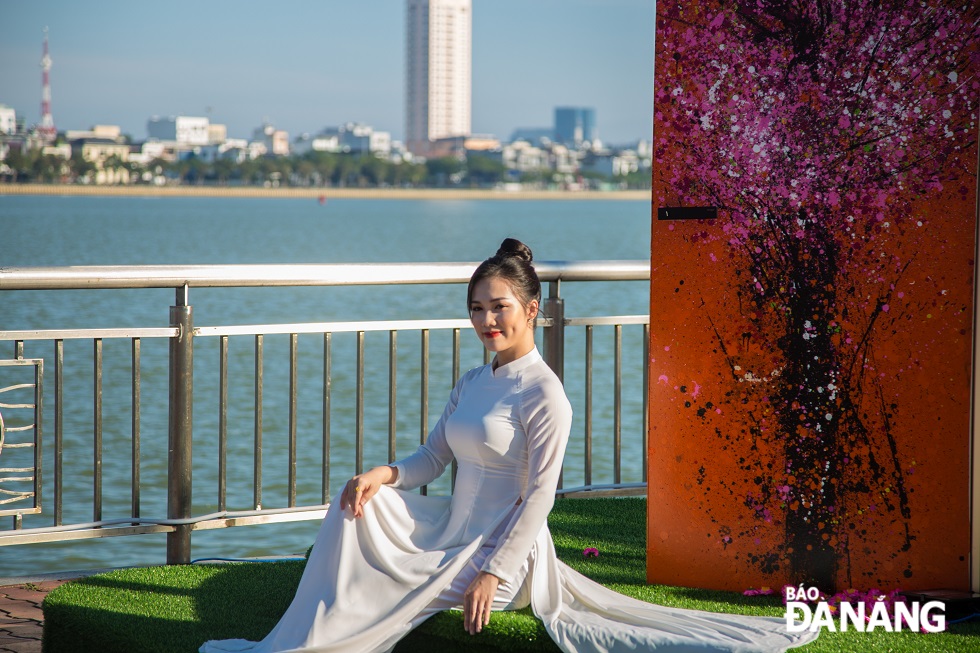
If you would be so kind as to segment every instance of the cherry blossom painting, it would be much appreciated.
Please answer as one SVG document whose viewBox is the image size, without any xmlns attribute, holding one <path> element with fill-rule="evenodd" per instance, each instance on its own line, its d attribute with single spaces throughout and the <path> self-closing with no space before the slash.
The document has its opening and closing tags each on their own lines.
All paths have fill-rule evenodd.
<svg viewBox="0 0 980 653">
<path fill-rule="evenodd" d="M 974 266 L 977 201 L 977 105 L 980 94 L 980 7 L 974 2 L 886 0 L 726 1 L 658 1 L 656 33 L 651 309 L 648 579 L 652 582 L 730 589 L 805 583 L 829 592 L 839 588 L 969 588 L 970 524 L 970 447 Z"/>
</svg>

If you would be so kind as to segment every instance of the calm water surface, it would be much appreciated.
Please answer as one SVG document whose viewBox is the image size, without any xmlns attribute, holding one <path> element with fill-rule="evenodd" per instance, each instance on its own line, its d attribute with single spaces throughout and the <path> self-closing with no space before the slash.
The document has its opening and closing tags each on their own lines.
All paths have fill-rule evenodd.
<svg viewBox="0 0 980 653">
<path fill-rule="evenodd" d="M 0 197 L 0 266 L 479 261 L 493 253 L 503 237 L 514 236 L 531 245 L 538 260 L 649 259 L 649 202 L 600 200 L 510 201 L 466 200 L 329 200 L 324 206 L 311 199 L 16 197 Z M 190 289 L 196 326 L 344 320 L 456 318 L 465 316 L 465 286 L 451 285 L 378 288 Z M 0 315 L 0 330 L 168 325 L 173 289 L 104 291 L 5 291 Z M 93 407 L 92 340 L 65 342 L 64 522 L 93 519 Z M 129 516 L 131 464 L 130 342 L 103 341 L 103 519 Z M 165 535 L 147 535 L 18 547 L 0 547 L 0 577 L 56 570 L 159 563 L 165 561 Z M 167 342 L 142 341 L 141 515 L 159 517 L 166 515 L 167 397 Z M 245 510 L 252 508 L 253 454 L 254 340 L 246 336 L 229 340 L 228 509 Z M 199 338 L 195 345 L 194 508 L 196 515 L 217 509 L 218 346 L 213 339 Z M 263 507 L 285 507 L 288 364 L 288 337 L 266 336 L 262 479 Z M 323 349 L 319 335 L 299 339 L 298 503 L 320 503 Z M 271 556 L 303 552 L 316 535 L 317 522 L 200 531 L 193 535 L 194 558 Z M 355 343 L 352 335 L 337 334 L 333 341 L 330 482 L 331 495 L 353 472 Z M 388 386 L 387 334 L 366 335 L 365 466 L 387 460 Z M 624 331 L 623 481 L 641 480 L 641 329 L 627 326 Z M 612 328 L 595 331 L 594 482 L 612 482 Z M 562 284 L 567 316 L 643 314 L 648 310 L 647 282 Z M 419 332 L 399 333 L 397 408 L 398 456 L 412 452 L 423 432 L 419 408 Z M 566 346 L 566 386 L 577 416 L 566 460 L 565 486 L 582 484 L 584 334 L 572 331 Z M 24 527 L 50 525 L 53 490 L 53 344 L 28 341 L 25 356 L 45 359 L 44 515 L 24 517 Z M 449 334 L 432 333 L 428 429 L 437 420 L 452 383 Z M 475 336 L 463 334 L 464 369 L 482 363 L 482 353 Z M 439 481 L 431 491 L 448 493 L 448 483 Z M 12 517 L 3 517 L 2 528 L 11 528 Z"/>
</svg>

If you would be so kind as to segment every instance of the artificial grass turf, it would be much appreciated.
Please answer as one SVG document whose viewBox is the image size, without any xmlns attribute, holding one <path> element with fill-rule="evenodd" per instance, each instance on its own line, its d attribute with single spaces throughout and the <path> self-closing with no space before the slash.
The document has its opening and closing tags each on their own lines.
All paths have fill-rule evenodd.
<svg viewBox="0 0 980 653">
<path fill-rule="evenodd" d="M 192 653 L 207 639 L 243 638 L 257 640 L 269 632 L 289 604 L 305 565 L 300 561 L 159 567 L 120 570 L 67 583 L 49 594 L 44 603 L 44 653 L 97 651 L 107 653 Z M 559 557 L 579 571 L 616 590 L 639 599 L 677 607 L 782 617 L 784 609 L 777 597 L 746 597 L 738 593 L 645 585 L 645 527 L 646 501 L 642 499 L 564 499 L 557 501 L 549 521 Z M 493 614 L 490 625 L 473 638 L 463 631 L 461 612 L 447 612 L 436 615 L 406 637 L 395 650 L 399 653 L 438 651 L 558 651 L 539 621 L 527 610 Z M 816 642 L 797 650 L 803 653 L 882 651 L 936 653 L 980 651 L 980 624 L 969 622 L 952 626 L 949 632 L 937 634 L 870 632 L 823 633 Z M 601 552 L 598 558 L 583 558 L 582 550 L 593 546 Z"/>
</svg>

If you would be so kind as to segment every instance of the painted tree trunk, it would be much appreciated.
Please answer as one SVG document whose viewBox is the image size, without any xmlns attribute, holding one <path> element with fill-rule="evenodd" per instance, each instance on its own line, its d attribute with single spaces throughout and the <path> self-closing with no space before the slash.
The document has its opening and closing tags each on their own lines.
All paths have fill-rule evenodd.
<svg viewBox="0 0 980 653">
<path fill-rule="evenodd" d="M 835 588 L 838 564 L 835 543 L 837 495 L 840 477 L 837 464 L 840 417 L 837 401 L 844 389 L 839 387 L 840 357 L 830 337 L 832 323 L 836 321 L 830 310 L 837 305 L 834 290 L 838 276 L 834 256 L 804 258 L 801 251 L 798 268 L 789 272 L 791 291 L 785 299 L 787 329 L 777 342 L 785 363 L 780 379 L 776 403 L 782 437 L 788 486 L 794 488 L 785 498 L 786 551 L 791 569 L 791 577 L 822 588 Z"/>
</svg>

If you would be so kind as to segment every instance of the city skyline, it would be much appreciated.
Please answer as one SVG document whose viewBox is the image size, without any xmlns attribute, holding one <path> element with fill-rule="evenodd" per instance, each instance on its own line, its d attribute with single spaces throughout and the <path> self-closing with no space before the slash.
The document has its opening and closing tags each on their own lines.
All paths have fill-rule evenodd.
<svg viewBox="0 0 980 653">
<path fill-rule="evenodd" d="M 95 124 L 116 124 L 138 141 L 146 137 L 146 123 L 153 115 L 201 115 L 228 126 L 229 136 L 246 137 L 265 119 L 294 136 L 350 121 L 362 121 L 403 140 L 405 108 L 405 0 L 377 0 L 377 10 L 365 15 L 362 3 L 292 3 L 273 17 L 260 6 L 219 1 L 202 5 L 176 1 L 163 7 L 111 1 L 103 3 L 96 17 L 84 7 L 59 0 L 7 7 L 8 32 L 0 46 L 0 103 L 13 107 L 29 126 L 40 121 L 41 85 L 40 57 L 44 26 L 50 27 L 52 111 L 58 129 L 83 129 Z M 515 128 L 551 126 L 554 108 L 563 104 L 596 108 L 599 136 L 604 142 L 619 143 L 651 138 L 654 5 L 640 0 L 537 0 L 528 4 L 511 0 L 473 1 L 473 131 L 506 139 Z"/>
</svg>

